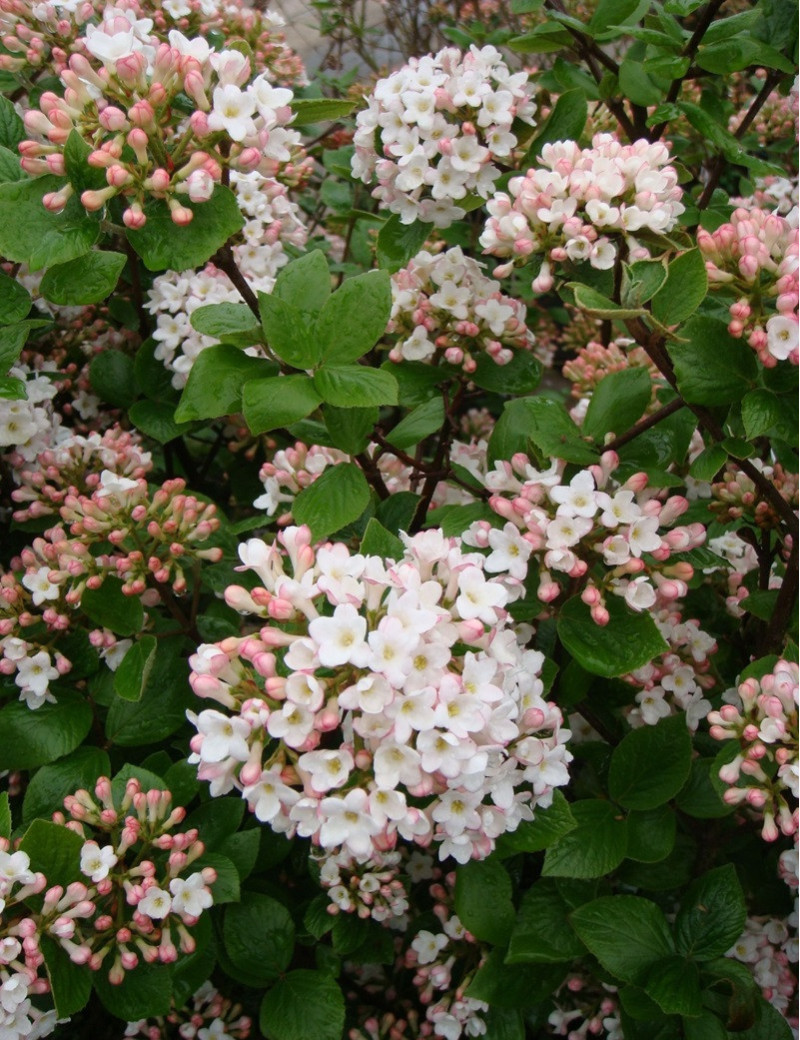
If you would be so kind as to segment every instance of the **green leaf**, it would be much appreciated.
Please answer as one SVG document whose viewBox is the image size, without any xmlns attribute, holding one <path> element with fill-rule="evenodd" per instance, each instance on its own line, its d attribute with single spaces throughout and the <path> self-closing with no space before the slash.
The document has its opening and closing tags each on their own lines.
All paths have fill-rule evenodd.
<svg viewBox="0 0 800 1040">
<path fill-rule="evenodd" d="M 365 407 L 385 405 L 396 405 L 398 401 L 398 383 L 389 372 L 360 365 L 343 365 L 341 366 L 327 366 L 318 370 L 314 377 L 314 386 L 326 403 L 341 407 Z"/>
<path fill-rule="evenodd" d="M 296 128 L 339 119 L 350 114 L 356 106 L 356 102 L 344 99 L 310 98 L 293 98 L 290 105 L 294 115 L 292 126 Z"/>
<path fill-rule="evenodd" d="M 532 970 L 529 964 L 504 964 L 504 949 L 498 948 L 491 951 L 474 976 L 466 991 L 465 995 L 471 998 L 484 1001 L 493 1007 L 508 1008 L 528 1008 L 548 998 L 558 987 L 564 976 L 564 965 L 541 965 Z"/>
<path fill-rule="evenodd" d="M 55 762 L 41 766 L 32 776 L 26 788 L 22 810 L 23 823 L 27 823 L 38 817 L 48 817 L 55 811 L 63 809 L 63 799 L 69 794 L 80 788 L 92 790 L 97 778 L 111 774 L 108 754 L 99 748 L 84 746 Z"/>
<path fill-rule="evenodd" d="M 332 405 L 324 405 L 323 412 L 326 427 L 335 446 L 351 455 L 356 455 L 364 451 L 370 442 L 373 430 L 378 420 L 379 414 L 377 407 L 360 408 L 352 407 L 338 408 Z"/>
<path fill-rule="evenodd" d="M 589 799 L 572 803 L 570 807 L 576 826 L 547 848 L 541 875 L 574 878 L 589 878 L 600 877 L 613 871 L 625 857 L 627 849 L 627 832 L 626 821 L 608 801 Z"/>
<path fill-rule="evenodd" d="M 744 895 L 733 865 L 727 864 L 706 873 L 692 884 L 683 899 L 675 923 L 676 946 L 679 952 L 701 961 L 712 960 L 726 953 L 739 938 L 744 930 L 746 915 Z"/>
<path fill-rule="evenodd" d="M 539 385 L 542 373 L 542 365 L 529 351 L 521 349 L 514 352 L 512 359 L 505 365 L 498 365 L 488 354 L 480 353 L 476 360 L 476 368 L 470 377 L 472 382 L 483 389 L 502 394 L 519 395 L 530 393 Z"/>
<path fill-rule="evenodd" d="M 62 946 L 47 935 L 42 935 L 40 939 L 40 950 L 44 958 L 44 962 L 50 984 L 53 1003 L 59 1019 L 69 1018 L 83 1009 L 88 1002 L 92 992 L 92 973 L 87 966 L 74 964 Z"/>
<path fill-rule="evenodd" d="M 0 794 L 0 838 L 6 839 L 10 839 L 12 831 L 12 819 L 10 810 L 9 797 L 8 792 L 5 791 Z"/>
<path fill-rule="evenodd" d="M 382 226 L 378 234 L 377 245 L 377 260 L 380 268 L 391 274 L 406 266 L 411 259 L 420 251 L 433 230 L 433 225 L 417 221 L 403 225 L 398 215 L 391 215 Z"/>
<path fill-rule="evenodd" d="M 625 57 L 619 68 L 619 85 L 621 93 L 635 104 L 643 106 L 657 105 L 663 100 L 664 94 L 661 88 L 656 84 L 648 73 L 647 66 L 640 61 Z"/>
<path fill-rule="evenodd" d="M 21 168 L 19 157 L 6 147 L 0 145 L 0 183 L 15 182 L 28 179 L 25 173 Z"/>
<path fill-rule="evenodd" d="M 642 415 L 650 402 L 652 393 L 652 383 L 649 371 L 643 367 L 633 367 L 605 375 L 593 391 L 581 430 L 601 445 L 606 434 L 627 432 Z"/>
<path fill-rule="evenodd" d="M 107 349 L 96 355 L 91 361 L 89 371 L 92 388 L 102 400 L 116 407 L 125 408 L 134 402 L 138 394 L 135 378 L 133 358 L 115 349 Z"/>
<path fill-rule="evenodd" d="M 582 90 L 575 88 L 561 93 L 547 119 L 534 140 L 526 156 L 526 164 L 539 156 L 545 144 L 562 140 L 579 140 L 587 125 L 587 100 Z"/>
<path fill-rule="evenodd" d="M 320 250 L 313 251 L 293 261 L 280 271 L 272 291 L 272 296 L 283 301 L 310 318 L 315 318 L 320 312 L 331 294 L 331 277 L 325 254 Z"/>
<path fill-rule="evenodd" d="M 507 942 L 514 926 L 515 912 L 513 904 L 511 879 L 502 864 L 495 857 L 479 861 L 473 860 L 457 867 L 454 900 L 455 911 L 464 925 L 477 939 L 499 945 Z"/>
<path fill-rule="evenodd" d="M 742 415 L 746 438 L 751 439 L 764 435 L 781 420 L 782 413 L 778 397 L 769 390 L 762 388 L 758 388 L 746 394 L 741 403 Z"/>
<path fill-rule="evenodd" d="M 298 524 L 306 524 L 311 528 L 313 540 L 321 540 L 359 518 L 368 505 L 370 497 L 369 487 L 361 469 L 353 463 L 340 463 L 325 470 L 320 477 L 296 497 L 293 507 L 293 516 Z"/>
<path fill-rule="evenodd" d="M 8 98 L 0 96 L 0 145 L 15 152 L 18 144 L 27 136 L 22 118 L 18 114 L 13 104 Z"/>
<path fill-rule="evenodd" d="M 83 305 L 102 302 L 114 290 L 126 261 L 125 254 L 109 251 L 91 251 L 66 263 L 49 266 L 41 282 L 40 292 L 48 300 L 59 305 Z"/>
<path fill-rule="evenodd" d="M 622 298 L 624 306 L 639 306 L 651 299 L 658 291 L 665 282 L 667 275 L 666 267 L 661 260 L 642 260 L 623 266 Z"/>
<path fill-rule="evenodd" d="M 66 176 L 75 193 L 72 201 L 78 201 L 84 190 L 91 189 L 100 189 L 106 187 L 106 178 L 103 169 L 90 166 L 87 161 L 92 149 L 88 142 L 76 128 L 70 131 L 63 152 Z"/>
<path fill-rule="evenodd" d="M 157 645 L 157 637 L 150 635 L 142 635 L 127 651 L 114 674 L 114 689 L 117 695 L 125 700 L 132 701 L 140 700 L 154 664 Z"/>
<path fill-rule="evenodd" d="M 592 620 L 589 608 L 577 595 L 566 602 L 561 611 L 557 625 L 558 635 L 567 650 L 586 671 L 609 678 L 622 675 L 641 667 L 668 649 L 667 645 L 650 616 L 646 614 L 632 612 L 618 596 L 608 596 L 605 604 L 611 618 L 606 626 L 599 626 Z"/>
<path fill-rule="evenodd" d="M 0 254 L 12 262 L 26 262 L 33 271 L 48 265 L 66 263 L 88 252 L 97 240 L 100 233 L 99 221 L 88 216 L 77 198 L 72 197 L 60 214 L 51 213 L 42 205 L 43 194 L 58 191 L 64 184 L 60 178 L 47 176 L 30 180 L 24 180 L 0 185 Z"/>
<path fill-rule="evenodd" d="M 561 837 L 576 827 L 576 821 L 566 800 L 560 790 L 554 790 L 552 804 L 547 808 L 537 808 L 533 820 L 521 822 L 515 831 L 501 835 L 497 843 L 497 856 L 503 858 L 521 852 L 536 852 L 546 849 Z"/>
<path fill-rule="evenodd" d="M 630 812 L 627 819 L 628 843 L 627 858 L 646 863 L 659 862 L 668 856 L 674 846 L 676 834 L 676 818 L 674 810 L 667 805 L 655 809 Z"/>
<path fill-rule="evenodd" d="M 419 405 L 387 434 L 386 438 L 390 444 L 399 449 L 404 451 L 414 446 L 441 428 L 444 421 L 444 405 L 441 397 L 436 397 Z"/>
<path fill-rule="evenodd" d="M 143 622 L 143 609 L 139 597 L 125 594 L 122 590 L 122 580 L 112 577 L 107 577 L 99 589 L 85 589 L 81 601 L 81 610 L 89 619 L 99 626 L 108 628 L 118 636 L 136 636 L 141 630 Z"/>
<path fill-rule="evenodd" d="M 398 560 L 402 558 L 404 553 L 404 547 L 402 541 L 388 530 L 375 518 L 371 517 L 368 522 L 364 535 L 361 541 L 360 553 L 367 556 L 377 556 L 385 559 Z"/>
<path fill-rule="evenodd" d="M 525 1040 L 525 1026 L 523 1014 L 520 1010 L 494 1007 L 489 1007 L 488 1011 L 482 1014 L 483 1019 L 486 1025 L 486 1030 L 483 1035 L 485 1040 Z M 538 2 L 538 0 L 512 0 L 512 2 L 523 3 Z"/>
<path fill-rule="evenodd" d="M 628 26 L 634 25 L 643 16 L 650 6 L 649 0 L 601 0 L 585 29 L 593 39 L 606 40 L 613 39 L 625 33 Z"/>
<path fill-rule="evenodd" d="M 568 918 L 572 908 L 561 898 L 555 880 L 542 879 L 529 888 L 523 897 L 509 943 L 506 963 L 556 963 L 569 962 L 585 953 L 584 947 L 570 927 Z"/>
<path fill-rule="evenodd" d="M 184 822 L 185 829 L 197 829 L 202 833 L 205 846 L 210 851 L 226 851 L 228 839 L 238 830 L 244 815 L 244 808 L 239 799 L 224 796 L 205 803 L 191 813 Z"/>
<path fill-rule="evenodd" d="M 168 737 L 185 723 L 185 711 L 196 702 L 186 682 L 186 668 L 184 644 L 180 637 L 163 638 L 159 639 L 154 662 L 140 699 L 134 702 L 115 697 L 106 717 L 105 731 L 108 741 L 124 747 L 137 747 L 154 744 Z"/>
<path fill-rule="evenodd" d="M 0 270 L 0 324 L 6 325 L 15 323 L 25 318 L 30 310 L 32 301 L 30 295 L 23 285 L 8 276 Z M 9 366 L 10 362 L 2 370 L 6 371 Z"/>
<path fill-rule="evenodd" d="M 85 839 L 68 828 L 42 819 L 33 820 L 22 839 L 18 848 L 30 857 L 31 867 L 34 871 L 40 871 L 46 875 L 48 886 L 59 885 L 65 888 L 73 882 L 84 879 L 80 871 L 80 855 Z"/>
<path fill-rule="evenodd" d="M 732 163 L 746 167 L 755 176 L 777 175 L 781 176 L 785 173 L 780 166 L 763 160 L 748 152 L 733 135 L 703 108 L 691 102 L 681 101 L 678 106 L 694 128 Z"/>
<path fill-rule="evenodd" d="M 700 758 L 693 760 L 689 779 L 675 799 L 677 807 L 688 815 L 700 819 L 709 819 L 720 818 L 732 813 L 734 809 L 723 802 L 721 797 L 711 780 L 711 775 L 714 770 L 714 759 Z"/>
<path fill-rule="evenodd" d="M 288 973 L 267 993 L 261 1005 L 259 1020 L 260 1029 L 269 1040 L 308 1040 L 312 1037 L 316 1040 L 341 1040 L 345 1017 L 344 997 L 334 978 L 325 972 L 300 969 Z"/>
<path fill-rule="evenodd" d="M 172 270 L 180 272 L 202 266 L 238 231 L 244 226 L 244 217 L 233 192 L 227 187 L 216 185 L 211 199 L 202 203 L 193 203 L 187 199 L 181 203 L 195 214 L 190 224 L 179 228 L 172 220 L 169 207 L 164 200 L 152 200 L 145 205 L 146 224 L 140 229 L 127 231 L 128 240 L 150 271 Z"/>
<path fill-rule="evenodd" d="M 576 909 L 571 916 L 571 923 L 580 938 L 604 968 L 620 979 L 629 982 L 637 982 L 645 976 L 650 968 L 674 953 L 674 946 L 664 914 L 652 901 L 637 896 L 621 895 L 599 898 Z"/>
<path fill-rule="evenodd" d="M 128 415 L 132 423 L 144 434 L 162 444 L 166 444 L 193 429 L 193 423 L 176 423 L 174 419 L 175 405 L 163 401 L 141 400 L 136 402 L 129 408 Z"/>
<path fill-rule="evenodd" d="M 103 1007 L 113 1016 L 127 1022 L 150 1017 L 164 1016 L 169 1013 L 172 1001 L 172 988 L 170 968 L 166 965 L 140 963 L 135 969 L 126 971 L 121 985 L 112 985 L 108 980 L 108 971 L 100 971 L 93 973 L 93 981 L 95 990 Z"/>
<path fill-rule="evenodd" d="M 685 1040 L 728 1040 L 729 1034 L 721 1020 L 710 1011 L 702 1011 L 699 1016 L 686 1019 L 682 1022 Z"/>
<path fill-rule="evenodd" d="M 755 1003 L 756 1020 L 752 1026 L 744 1030 L 731 1031 L 728 1035 L 736 1040 L 792 1040 L 794 1034 L 785 1017 L 762 997 L 758 996 Z"/>
<path fill-rule="evenodd" d="M 675 325 L 689 318 L 697 309 L 707 294 L 708 282 L 704 259 L 699 249 L 695 248 L 681 254 L 670 263 L 667 272 L 667 277 L 663 287 L 653 296 L 652 309 L 654 317 L 664 325 Z"/>
<path fill-rule="evenodd" d="M 346 364 L 357 360 L 370 350 L 385 333 L 391 310 L 391 291 L 389 274 L 385 271 L 371 271 L 346 280 L 324 305 L 318 317 L 314 332 L 323 362 L 335 364 Z"/>
<path fill-rule="evenodd" d="M 275 375 L 278 368 L 275 364 L 245 355 L 241 350 L 229 345 L 208 347 L 200 353 L 194 362 L 190 374 L 174 416 L 176 423 L 218 417 L 240 412 L 242 388 L 245 383 L 263 376 Z"/>
<path fill-rule="evenodd" d="M 650 998 L 656 1002 L 665 1014 L 678 1014 L 689 1017 L 695 1017 L 701 1014 L 702 1006 L 698 967 L 693 963 L 680 956 L 674 955 L 663 959 L 651 966 L 641 981 L 642 986 Z"/>
<path fill-rule="evenodd" d="M 609 772 L 609 795 L 627 809 L 642 810 L 654 809 L 666 803 L 680 791 L 689 776 L 692 753 L 692 744 L 684 715 L 680 713 L 660 720 L 656 725 L 644 726 L 627 734 L 613 752 Z M 653 768 L 654 761 L 659 763 L 658 769 Z"/>
<path fill-rule="evenodd" d="M 533 53 L 544 53 L 561 50 L 569 45 L 571 39 L 566 30 L 561 28 L 557 22 L 550 21 L 542 24 L 529 33 L 508 40 L 508 46 L 513 52 L 522 54 Z"/>
<path fill-rule="evenodd" d="M 680 392 L 688 403 L 715 406 L 739 401 L 756 383 L 758 369 L 755 355 L 743 340 L 730 336 L 724 323 L 713 318 L 694 316 L 680 331 L 689 342 L 671 343 L 668 349 L 674 364 Z"/>
<path fill-rule="evenodd" d="M 317 408 L 322 399 L 309 376 L 299 374 L 251 380 L 244 385 L 242 392 L 242 413 L 252 433 L 258 434 L 289 425 L 304 418 Z"/>
<path fill-rule="evenodd" d="M 256 343 L 259 338 L 259 323 L 247 305 L 226 302 L 199 307 L 190 314 L 190 325 L 199 333 L 219 339 L 228 336 L 239 336 L 246 334 L 253 337 L 251 342 Z"/>
<path fill-rule="evenodd" d="M 690 475 L 697 480 L 706 482 L 711 481 L 728 460 L 727 452 L 719 445 L 715 444 L 703 450 L 692 463 L 689 470 Z"/>
<path fill-rule="evenodd" d="M 59 691 L 57 703 L 45 703 L 34 712 L 24 702 L 16 701 L 7 704 L 0 712 L 0 760 L 6 770 L 29 769 L 52 762 L 73 751 L 85 738 L 92 725 L 92 710 L 82 694 L 67 690 Z"/>
<path fill-rule="evenodd" d="M 276 355 L 288 364 L 296 368 L 305 369 L 313 367 L 319 360 L 319 345 L 309 323 L 309 316 L 279 297 L 259 292 L 258 297 L 260 314 L 265 335 L 271 349 Z"/>
<path fill-rule="evenodd" d="M 591 316 L 611 320 L 620 320 L 638 317 L 645 313 L 642 308 L 623 307 L 589 286 L 579 283 L 568 283 L 566 287 L 572 289 L 576 306 Z"/>
</svg>

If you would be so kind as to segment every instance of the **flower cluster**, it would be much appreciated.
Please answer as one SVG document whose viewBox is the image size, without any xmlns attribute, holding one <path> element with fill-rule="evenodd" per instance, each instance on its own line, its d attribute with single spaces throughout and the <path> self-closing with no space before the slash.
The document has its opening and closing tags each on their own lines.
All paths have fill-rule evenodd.
<svg viewBox="0 0 800 1040">
<path fill-rule="evenodd" d="M 694 569 L 685 559 L 671 564 L 670 556 L 696 548 L 705 541 L 705 528 L 700 524 L 673 526 L 689 505 L 682 495 L 661 501 L 659 489 L 650 487 L 646 473 L 636 473 L 621 483 L 613 477 L 620 461 L 615 452 L 605 452 L 598 463 L 574 475 L 567 484 L 564 479 L 565 462 L 555 459 L 547 470 L 538 472 L 525 455 L 516 454 L 510 462 L 498 461 L 484 479 L 486 487 L 493 492 L 489 505 L 508 522 L 500 530 L 483 521 L 470 528 L 470 543 L 493 550 L 485 562 L 486 570 L 524 580 L 531 565 L 539 564 L 537 595 L 542 604 L 552 604 L 565 590 L 553 574 L 575 579 L 589 576 L 581 595 L 597 625 L 610 620 L 604 597 L 610 593 L 622 597 L 632 610 L 642 611 L 683 598 Z"/>
<path fill-rule="evenodd" d="M 490 215 L 480 241 L 486 253 L 511 259 L 496 269 L 495 276 L 504 277 L 515 264 L 525 264 L 535 254 L 543 257 L 540 270 L 532 285 L 534 292 L 547 292 L 554 283 L 551 264 L 588 261 L 595 269 L 606 270 L 613 267 L 621 246 L 633 257 L 647 255 L 633 236 L 640 230 L 660 235 L 671 231 L 683 210 L 677 171 L 669 164 L 669 150 L 663 143 L 640 140 L 626 146 L 608 134 L 596 134 L 590 148 L 581 149 L 573 140 L 545 144 L 536 164 L 524 176 L 511 178 L 506 192 L 497 192 L 486 205 Z"/>
<path fill-rule="evenodd" d="M 783 1015 L 796 1030 L 798 1025 L 796 1001 L 798 948 L 797 933 L 797 910 L 786 919 L 771 917 L 747 917 L 745 931 L 726 955 L 750 967 L 757 985 L 761 988 L 763 996 Z"/>
<path fill-rule="evenodd" d="M 262 582 L 254 588 L 228 587 L 225 601 L 241 612 L 266 619 L 258 633 L 200 647 L 191 660 L 191 683 L 196 695 L 218 701 L 229 713 L 211 709 L 190 717 L 198 731 L 190 743 L 200 779 L 210 780 L 214 796 L 238 788 L 256 817 L 278 831 L 309 838 L 327 852 L 341 851 L 363 864 L 393 847 L 399 839 L 425 846 L 435 841 L 441 858 L 452 856 L 460 862 L 489 855 L 499 834 L 516 829 L 536 805 L 548 806 L 554 788 L 567 782 L 568 755 L 560 711 L 542 698 L 542 655 L 518 646 L 505 607 L 519 590 L 515 581 L 485 577 L 483 556 L 464 552 L 458 542 L 434 530 L 407 539 L 404 557 L 397 562 L 353 554 L 341 543 L 311 548 L 309 529 L 292 527 L 278 534 L 278 545 L 252 539 L 240 547 L 241 562 Z"/>
<path fill-rule="evenodd" d="M 76 624 L 84 589 L 99 589 L 108 577 L 121 578 L 123 593 L 139 597 L 149 589 L 156 602 L 164 586 L 179 594 L 186 590 L 185 567 L 199 560 L 219 561 L 222 549 L 201 547 L 219 525 L 215 507 L 183 493 L 185 485 L 181 478 L 168 481 L 152 494 L 143 478 L 135 480 L 103 470 L 90 496 L 66 492 L 58 513 L 69 526 L 69 535 L 62 526 L 49 529 L 21 552 L 12 572 L 0 576 L 0 674 L 14 675 L 21 697 L 32 710 L 53 699 L 48 686 L 71 669 L 71 662 L 53 646 L 58 636 Z M 110 633 L 98 632 L 94 641 L 108 651 L 115 645 Z"/>
<path fill-rule="evenodd" d="M 235 173 L 231 176 L 231 186 L 247 219 L 242 230 L 243 242 L 232 246 L 233 257 L 241 273 L 254 291 L 271 292 L 278 272 L 288 261 L 285 245 L 303 247 L 308 235 L 299 208 L 289 197 L 286 186 L 274 177 L 264 177 L 259 172 Z M 194 361 L 201 351 L 218 341 L 196 331 L 191 324 L 191 314 L 199 307 L 227 302 L 240 303 L 242 298 L 225 273 L 210 262 L 199 272 L 166 272 L 157 276 L 148 292 L 147 310 L 155 316 L 156 326 L 153 337 L 157 342 L 154 354 L 173 374 L 173 385 L 179 388 L 185 384 Z"/>
<path fill-rule="evenodd" d="M 795 802 L 800 795 L 800 763 L 798 759 L 798 664 L 781 659 L 772 670 L 760 678 L 747 678 L 735 690 L 729 691 L 730 702 L 708 715 L 711 736 L 718 740 L 737 740 L 740 746 L 734 758 L 720 769 L 719 776 L 729 787 L 723 796 L 726 804 L 747 806 L 763 816 L 762 837 L 767 841 L 775 841 L 781 833 L 788 836 L 796 834 L 798 827 L 797 809 L 792 810 L 787 799 L 787 791 Z"/>
<path fill-rule="evenodd" d="M 333 915 L 340 913 L 355 913 L 362 918 L 371 918 L 378 922 L 402 923 L 409 908 L 408 893 L 402 880 L 397 876 L 403 864 L 403 848 L 380 853 L 374 852 L 369 864 L 359 863 L 353 856 L 342 853 L 325 855 L 322 859 L 319 879 L 330 900 L 327 910 Z"/>
<path fill-rule="evenodd" d="M 623 1040 L 624 1036 L 619 1018 L 619 1004 L 614 987 L 604 984 L 598 984 L 588 977 L 572 972 L 558 990 L 555 997 L 556 1008 L 548 1015 L 548 1034 L 567 1038 L 571 1040 L 584 1040 L 588 1037 L 600 1037 L 606 1040 Z"/>
<path fill-rule="evenodd" d="M 701 228 L 697 232 L 698 245 L 704 255 L 711 288 L 734 294 L 738 298 L 730 307 L 731 321 L 727 327 L 732 336 L 746 336 L 748 344 L 756 351 L 761 362 L 768 367 L 774 367 L 779 361 L 788 360 L 796 366 L 800 360 L 798 345 L 798 292 L 797 273 L 800 262 L 800 237 L 796 222 L 760 208 L 737 208 L 729 221 L 710 233 Z M 773 297 L 777 314 L 764 305 Z"/>
<path fill-rule="evenodd" d="M 60 416 L 54 413 L 52 402 L 58 391 L 55 366 L 37 372 L 25 365 L 14 365 L 9 372 L 9 376 L 20 380 L 25 384 L 26 398 L 14 400 L 0 399 L 0 448 L 14 448 L 17 464 L 34 461 L 38 454 L 49 446 L 53 425 L 60 425 Z"/>
<path fill-rule="evenodd" d="M 485 353 L 500 366 L 509 363 L 516 350 L 531 348 L 535 340 L 525 323 L 526 313 L 525 304 L 499 293 L 495 282 L 485 276 L 479 264 L 464 254 L 459 246 L 436 255 L 422 251 L 392 277 L 392 303 L 391 320 L 387 331 L 394 345 L 388 355 L 392 361 L 441 359 L 470 373 L 476 369 L 476 356 Z"/>
<path fill-rule="evenodd" d="M 465 55 L 455 48 L 446 48 L 433 55 L 411 59 L 407 65 L 377 83 L 366 107 L 358 116 L 354 141 L 356 149 L 352 164 L 353 175 L 369 184 L 376 177 L 379 185 L 372 193 L 405 224 L 421 219 L 443 229 L 464 215 L 459 203 L 473 193 L 487 199 L 501 171 L 495 160 L 508 162 L 519 142 L 512 125 L 515 120 L 532 127 L 535 109 L 526 72 L 512 73 L 494 46 L 472 47 Z M 376 151 L 376 136 L 383 154 Z"/>
<path fill-rule="evenodd" d="M 713 501 L 710 507 L 720 521 L 747 519 L 763 530 L 779 527 L 780 520 L 773 505 L 761 496 L 756 486 L 750 477 L 731 465 L 723 470 L 720 479 L 711 485 Z M 767 465 L 757 458 L 752 462 L 769 480 L 794 510 L 798 508 L 798 475 L 787 471 L 781 464 Z"/>
<path fill-rule="evenodd" d="M 220 994 L 211 982 L 206 982 L 193 995 L 183 1008 L 174 1010 L 167 1016 L 128 1023 L 124 1034 L 125 1038 L 141 1037 L 145 1040 L 167 1040 L 174 1035 L 173 1030 L 175 1026 L 181 1038 L 201 1040 L 247 1040 L 252 1031 L 252 1020 L 241 1013 L 242 1007 Z"/>
<path fill-rule="evenodd" d="M 299 133 L 290 129 L 292 90 L 274 86 L 266 72 L 251 80 L 251 60 L 238 50 L 213 51 L 203 36 L 190 40 L 177 30 L 170 30 L 167 44 L 151 33 L 153 22 L 128 8 L 106 6 L 100 25 L 87 24 L 82 42 L 86 53 L 73 53 L 60 76 L 65 96 L 46 90 L 25 117 L 26 131 L 45 140 L 28 139 L 19 144 L 23 167 L 28 173 L 66 175 L 64 148 L 71 133 L 76 130 L 91 149 L 86 161 L 102 174 L 107 186 L 83 190 L 79 202 L 89 211 L 100 210 L 118 195 L 124 199 L 123 223 L 134 230 L 146 224 L 145 204 L 151 199 L 166 200 L 173 222 L 183 226 L 191 221 L 194 213 L 184 202 L 202 203 L 210 199 L 226 168 L 274 176 L 281 164 L 292 163 L 298 155 Z M 43 202 L 53 213 L 62 211 L 74 192 L 70 181 L 57 191 L 45 194 Z M 187 96 L 195 108 L 187 118 L 180 97 Z"/>
</svg>

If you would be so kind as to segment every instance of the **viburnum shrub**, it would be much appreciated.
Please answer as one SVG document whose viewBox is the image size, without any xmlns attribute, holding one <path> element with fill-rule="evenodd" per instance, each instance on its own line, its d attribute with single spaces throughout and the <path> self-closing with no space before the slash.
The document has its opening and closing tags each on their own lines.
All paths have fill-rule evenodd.
<svg viewBox="0 0 800 1040">
<path fill-rule="evenodd" d="M 797 1035 L 798 747 L 798 276 L 796 8 L 789 0 L 539 0 L 376 3 L 369 25 L 349 0 L 317 4 L 324 67 L 312 77 L 282 35 L 280 17 L 242 0 L 0 0 L 0 1040 L 175 1040 L 460 1040 L 586 1040 L 788 1040 Z"/>
</svg>

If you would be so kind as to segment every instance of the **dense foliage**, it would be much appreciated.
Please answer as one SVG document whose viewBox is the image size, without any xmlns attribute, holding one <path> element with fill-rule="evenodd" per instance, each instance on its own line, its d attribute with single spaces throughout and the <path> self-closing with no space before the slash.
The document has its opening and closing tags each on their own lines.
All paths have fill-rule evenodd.
<svg viewBox="0 0 800 1040">
<path fill-rule="evenodd" d="M 789 0 L 466 0 L 464 4 L 315 2 L 327 55 L 312 83 L 269 12 L 219 0 L 0 0 L 0 525 L 0 1040 L 44 1037 L 347 1040 L 586 1038 L 617 1040 L 784 1040 L 797 1035 L 798 563 L 798 281 L 796 6 Z"/>
</svg>

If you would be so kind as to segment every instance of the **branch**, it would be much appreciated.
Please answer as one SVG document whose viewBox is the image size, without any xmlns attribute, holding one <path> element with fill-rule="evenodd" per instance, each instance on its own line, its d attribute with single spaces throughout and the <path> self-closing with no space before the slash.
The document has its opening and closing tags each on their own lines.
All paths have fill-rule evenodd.
<svg viewBox="0 0 800 1040">
<path fill-rule="evenodd" d="M 786 570 L 774 610 L 756 652 L 759 657 L 774 653 L 779 653 L 783 647 L 784 637 L 789 622 L 796 607 L 798 595 L 798 539 L 794 537 L 791 553 L 786 565 Z"/>
<path fill-rule="evenodd" d="M 685 406 L 685 402 L 679 397 L 674 399 L 638 423 L 625 433 L 617 437 L 607 444 L 602 446 L 602 451 L 616 451 L 621 447 L 633 440 L 641 434 L 650 429 Z"/>
<path fill-rule="evenodd" d="M 261 317 L 257 297 L 237 265 L 230 245 L 226 244 L 220 248 L 216 254 L 211 258 L 211 262 L 226 274 L 261 325 Z"/>
</svg>

